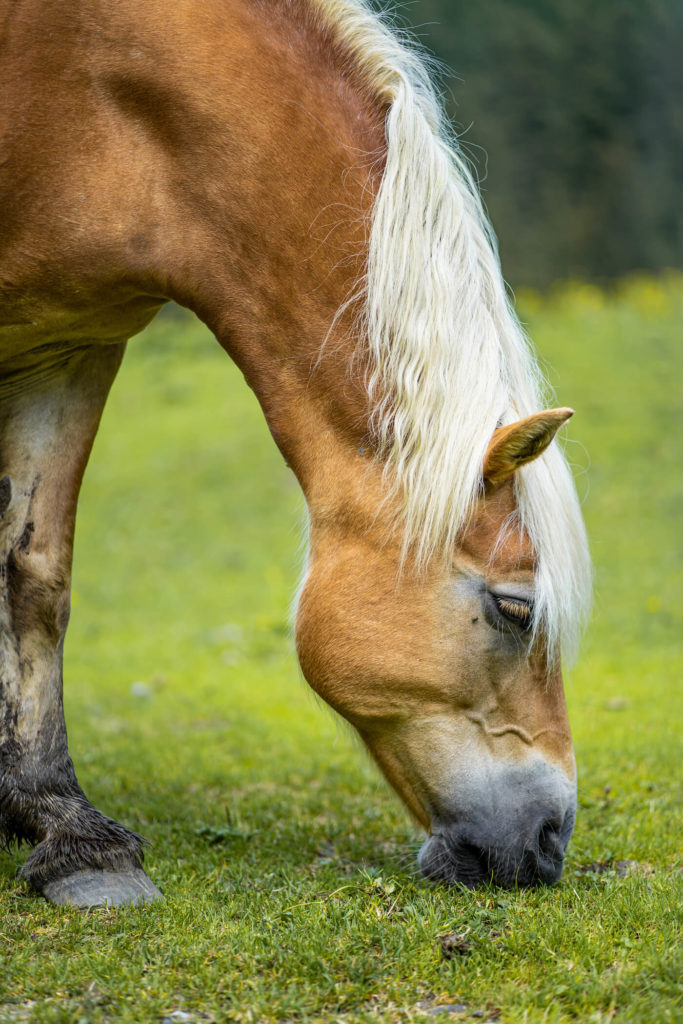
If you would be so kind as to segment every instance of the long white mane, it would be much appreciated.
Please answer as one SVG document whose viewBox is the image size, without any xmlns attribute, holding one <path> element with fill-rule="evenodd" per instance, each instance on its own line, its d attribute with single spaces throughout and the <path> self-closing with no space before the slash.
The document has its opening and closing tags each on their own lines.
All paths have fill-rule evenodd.
<svg viewBox="0 0 683 1024">
<path fill-rule="evenodd" d="M 387 104 L 385 169 L 372 213 L 362 335 L 370 354 L 370 390 L 376 401 L 375 427 L 379 446 L 404 496 L 406 536 L 423 561 L 453 546 L 481 492 L 483 458 L 494 430 L 550 405 L 541 372 L 506 295 L 494 238 L 475 183 L 448 126 L 423 58 L 385 25 L 364 0 L 310 0 L 323 22 L 349 54 L 378 98 Z M 537 627 L 546 632 L 551 649 L 572 656 L 590 603 L 591 571 L 585 531 L 572 476 L 559 444 L 553 443 L 544 455 L 517 473 L 519 523 L 528 533 L 537 553 L 535 610 Z"/>
</svg>

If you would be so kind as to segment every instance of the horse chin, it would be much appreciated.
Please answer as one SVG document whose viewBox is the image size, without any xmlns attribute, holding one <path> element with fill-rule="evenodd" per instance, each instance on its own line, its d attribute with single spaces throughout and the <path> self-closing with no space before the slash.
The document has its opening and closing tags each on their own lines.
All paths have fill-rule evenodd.
<svg viewBox="0 0 683 1024">
<path fill-rule="evenodd" d="M 424 843 L 418 856 L 418 866 L 423 876 L 432 881 L 447 885 L 461 884 L 468 888 L 489 884 L 496 884 L 506 888 L 525 888 L 543 884 L 548 885 L 556 883 L 562 875 L 565 850 L 573 829 L 574 811 L 567 812 L 561 825 L 546 824 L 532 841 L 490 844 L 480 834 L 476 838 L 467 834 L 467 830 L 455 827 L 434 832 Z"/>
</svg>

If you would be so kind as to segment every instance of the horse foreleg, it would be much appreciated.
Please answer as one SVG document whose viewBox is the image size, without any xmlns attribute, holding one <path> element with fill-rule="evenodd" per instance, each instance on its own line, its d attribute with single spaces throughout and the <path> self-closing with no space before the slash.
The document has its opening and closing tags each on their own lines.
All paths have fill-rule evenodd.
<svg viewBox="0 0 683 1024">
<path fill-rule="evenodd" d="M 22 870 L 23 877 L 53 902 L 81 905 L 121 904 L 160 895 L 141 868 L 143 839 L 101 813 L 90 804 L 78 784 L 68 749 L 62 699 L 62 650 L 68 620 L 74 520 L 80 484 L 107 395 L 123 355 L 124 344 L 80 349 L 56 366 L 41 365 L 39 374 L 23 365 L 0 371 L 0 841 L 24 840 L 36 845 Z"/>
</svg>

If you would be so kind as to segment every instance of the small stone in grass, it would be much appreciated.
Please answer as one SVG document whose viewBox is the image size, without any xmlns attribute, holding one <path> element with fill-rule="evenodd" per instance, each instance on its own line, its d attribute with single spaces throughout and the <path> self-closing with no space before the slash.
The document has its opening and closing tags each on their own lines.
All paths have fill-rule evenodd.
<svg viewBox="0 0 683 1024">
<path fill-rule="evenodd" d="M 471 950 L 471 943 L 467 938 L 467 933 L 458 933 L 450 932 L 438 936 L 438 938 L 444 958 L 450 960 L 457 956 L 466 956 Z"/>
<path fill-rule="evenodd" d="M 454 1014 L 457 1013 L 466 1013 L 469 1009 L 468 1004 L 459 1003 L 454 1004 L 445 1004 L 434 1007 L 428 1010 L 429 1015 L 434 1015 L 444 1013 Z"/>
<path fill-rule="evenodd" d="M 338 856 L 337 851 L 333 843 L 328 840 L 322 840 L 317 849 L 316 850 L 316 856 L 324 862 L 336 859 Z"/>
<path fill-rule="evenodd" d="M 643 874 L 649 876 L 655 874 L 652 865 L 646 862 L 640 862 L 633 860 L 614 860 L 613 865 L 614 869 L 620 877 L 625 877 L 633 873 Z"/>
<path fill-rule="evenodd" d="M 632 860 L 607 860 L 609 861 L 595 862 L 585 865 L 579 866 L 577 870 L 583 873 L 602 874 L 608 871 L 613 870 L 620 877 L 624 878 L 631 874 L 636 873 L 649 876 L 655 874 L 652 865 L 646 862 L 639 862 Z"/>
</svg>

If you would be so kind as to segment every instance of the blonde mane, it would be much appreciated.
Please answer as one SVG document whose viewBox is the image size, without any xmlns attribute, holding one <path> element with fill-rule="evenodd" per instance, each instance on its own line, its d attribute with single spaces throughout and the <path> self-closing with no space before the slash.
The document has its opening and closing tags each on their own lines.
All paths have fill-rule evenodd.
<svg viewBox="0 0 683 1024">
<path fill-rule="evenodd" d="M 386 164 L 372 214 L 362 330 L 370 361 L 369 390 L 376 403 L 374 425 L 379 450 L 404 496 L 406 538 L 423 562 L 454 545 L 481 492 L 483 459 L 493 431 L 549 405 L 544 379 L 505 292 L 495 241 L 476 186 L 446 120 L 422 56 L 380 20 L 364 0 L 309 0 L 317 15 L 386 108 Z M 517 473 L 518 524 L 527 531 L 536 550 L 536 626 L 546 633 L 551 650 L 572 657 L 590 603 L 591 568 L 585 531 L 572 476 L 559 444 L 553 443 L 543 456 Z"/>
</svg>

